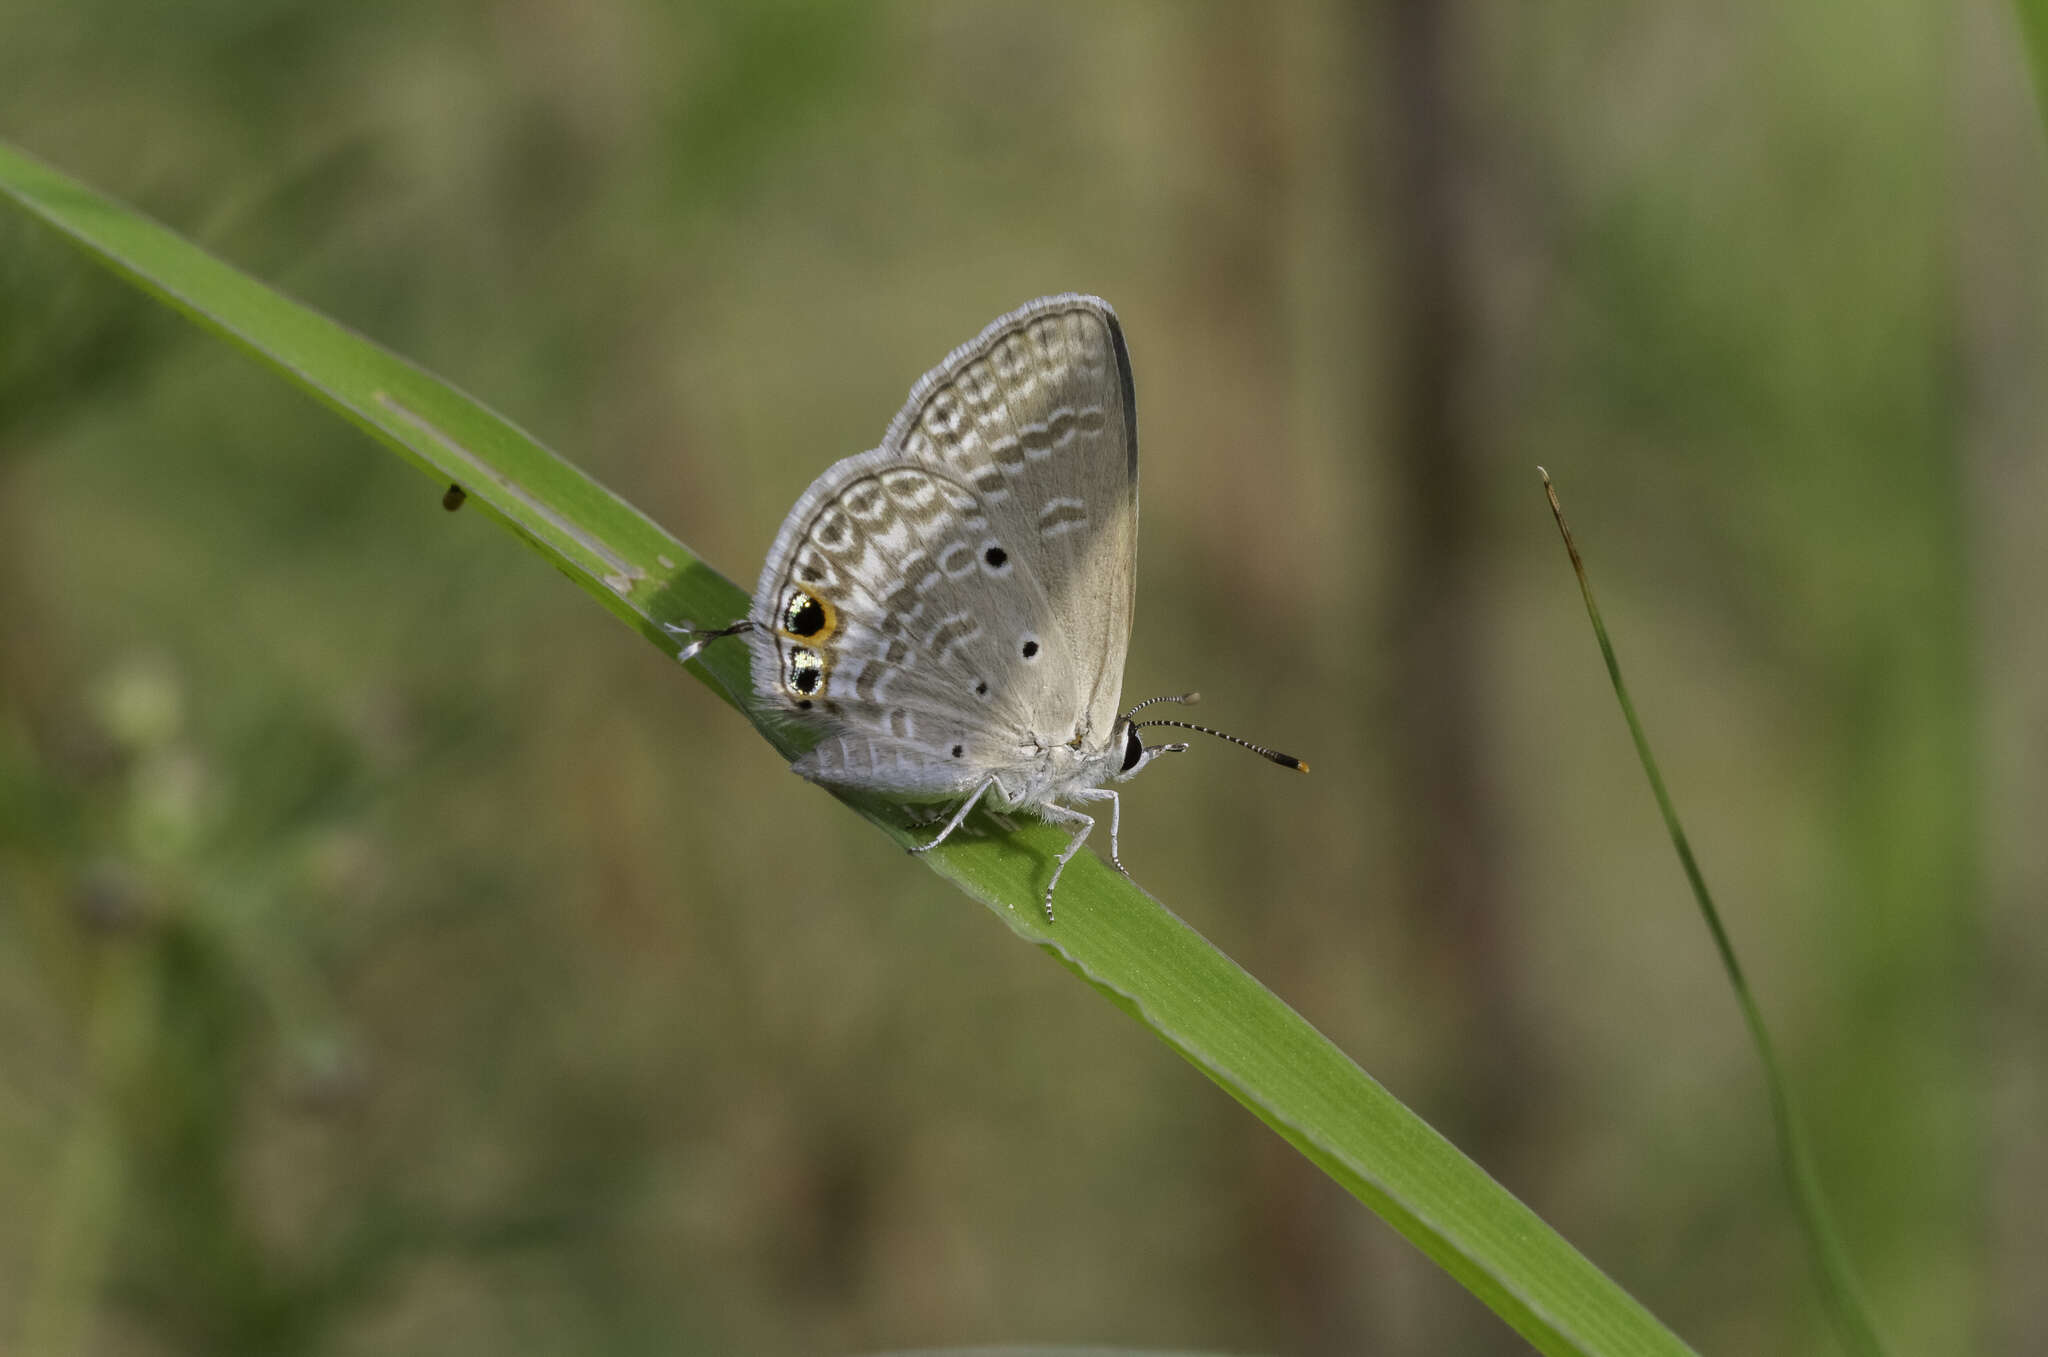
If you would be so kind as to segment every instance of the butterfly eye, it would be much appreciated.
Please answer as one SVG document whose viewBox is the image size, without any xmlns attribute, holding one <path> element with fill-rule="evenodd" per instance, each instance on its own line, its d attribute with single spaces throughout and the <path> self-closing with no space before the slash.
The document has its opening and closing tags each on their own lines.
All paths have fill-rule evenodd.
<svg viewBox="0 0 2048 1357">
<path fill-rule="evenodd" d="M 1138 730 L 1134 724 L 1127 722 L 1124 727 L 1126 734 L 1125 750 L 1120 772 L 1130 772 L 1142 758 L 1144 750 Z"/>
</svg>

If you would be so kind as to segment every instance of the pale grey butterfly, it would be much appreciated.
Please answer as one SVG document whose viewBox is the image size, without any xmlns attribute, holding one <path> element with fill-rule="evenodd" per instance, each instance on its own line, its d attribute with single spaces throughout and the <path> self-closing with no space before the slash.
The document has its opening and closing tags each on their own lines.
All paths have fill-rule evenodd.
<svg viewBox="0 0 2048 1357">
<path fill-rule="evenodd" d="M 795 503 L 768 554 L 747 618 L 684 647 L 685 662 L 715 636 L 747 633 L 755 691 L 765 705 L 820 737 L 791 767 L 811 781 L 881 794 L 894 801 L 958 807 L 920 853 L 951 837 L 977 804 L 1025 812 L 1073 830 L 1044 891 L 1048 922 L 1057 881 L 1096 823 L 1079 805 L 1110 802 L 1111 862 L 1120 873 L 1118 793 L 1109 789 L 1185 743 L 1143 744 L 1141 729 L 1166 725 L 1219 736 L 1289 768 L 1307 769 L 1295 758 L 1186 721 L 1132 718 L 1154 702 L 1193 703 L 1196 694 L 1157 698 L 1118 710 L 1134 605 L 1138 472 L 1134 380 L 1116 313 L 1101 299 L 1070 293 L 1034 301 L 998 319 L 919 381 L 877 448 L 832 464 Z"/>
</svg>

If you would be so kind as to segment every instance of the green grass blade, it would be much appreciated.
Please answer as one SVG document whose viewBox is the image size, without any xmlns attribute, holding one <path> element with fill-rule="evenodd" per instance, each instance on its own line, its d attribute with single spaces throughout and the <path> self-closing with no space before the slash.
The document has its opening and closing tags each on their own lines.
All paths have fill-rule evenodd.
<svg viewBox="0 0 2048 1357">
<path fill-rule="evenodd" d="M 1539 467 L 1547 496 L 1581 588 L 1583 600 L 1622 713 L 1682 868 L 1712 937 L 1743 1016 L 1758 1051 L 1788 1187 L 1809 1247 L 1812 1263 L 1838 1337 L 1847 1350 L 1861 1357 L 1880 1357 L 1884 1349 L 1845 1248 L 1828 1211 L 1803 1127 L 1791 1102 L 1785 1080 L 1768 1031 L 1669 794 L 1628 691 L 1614 649 L 1595 600 L 1583 559 L 1567 524 L 1549 474 Z"/>
<path fill-rule="evenodd" d="M 985 817 L 924 860 L 1153 1031 L 1383 1217 L 1543 1351 L 1554 1354 L 1676 1354 L 1689 1349 L 1543 1222 L 1399 1102 L 1291 1009 L 1126 878 L 1084 853 L 1062 879 L 1060 923 L 1047 926 L 1038 901 L 1061 831 L 1038 823 L 996 834 Z M 669 654 L 677 647 L 662 625 L 680 619 L 719 624 L 743 612 L 746 597 L 651 522 L 502 418 L 396 356 L 245 276 L 160 226 L 0 143 L 0 190 L 129 279 L 238 343 L 423 467 L 438 482 L 457 482 L 568 575 Z M 743 711 L 748 688 L 743 646 L 719 642 L 704 654 L 706 677 Z M 855 807 L 904 844 L 911 836 L 892 807 L 869 803 Z M 756 723 L 786 754 L 787 741 L 756 717 Z"/>
<path fill-rule="evenodd" d="M 244 348 L 395 449 L 438 481 L 461 486 L 471 501 L 500 517 L 560 569 L 657 643 L 667 643 L 659 623 L 689 610 L 724 621 L 744 610 L 747 598 L 644 516 L 496 413 L 459 390 L 312 309 L 299 305 L 142 215 L 0 142 L 0 190 L 131 282 Z"/>
</svg>

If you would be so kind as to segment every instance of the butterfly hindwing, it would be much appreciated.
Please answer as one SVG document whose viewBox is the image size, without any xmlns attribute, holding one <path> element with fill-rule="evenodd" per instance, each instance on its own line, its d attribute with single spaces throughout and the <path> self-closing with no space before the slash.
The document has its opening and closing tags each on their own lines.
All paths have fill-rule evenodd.
<svg viewBox="0 0 2048 1357">
<path fill-rule="evenodd" d="M 757 597 L 754 668 L 757 692 L 822 731 L 820 744 L 798 768 L 808 776 L 907 794 L 949 795 L 973 788 L 986 773 L 1018 759 L 1030 709 L 1041 703 L 1035 667 L 1012 656 L 1006 636 L 1035 627 L 1048 610 L 1043 588 L 989 541 L 990 520 L 978 497 L 945 474 L 883 449 L 844 460 L 828 470 L 793 511 Z M 1039 652 L 1051 663 L 1065 660 L 1057 648 Z"/>
</svg>

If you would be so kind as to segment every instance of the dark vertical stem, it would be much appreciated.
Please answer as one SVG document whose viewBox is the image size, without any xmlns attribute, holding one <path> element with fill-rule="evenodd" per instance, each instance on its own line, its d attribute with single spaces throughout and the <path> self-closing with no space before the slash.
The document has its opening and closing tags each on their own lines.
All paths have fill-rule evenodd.
<svg viewBox="0 0 2048 1357">
<path fill-rule="evenodd" d="M 1953 247 L 1961 376 L 1958 392 L 1971 623 L 1971 718 L 1978 744 L 1980 925 L 1956 973 L 1976 1004 L 1961 1037 L 1977 1054 L 1971 1099 L 1978 1148 L 1968 1189 L 1981 1205 L 1962 1222 L 1983 1252 L 1980 1347 L 1991 1352 L 2048 1352 L 2048 1291 L 2041 1284 L 2048 1234 L 2038 1192 L 2010 1191 L 2011 1184 L 2047 1182 L 2048 1062 L 2048 923 L 2039 906 L 2048 896 L 2048 861 L 2032 843 L 2041 805 L 2048 804 L 2048 768 L 2039 758 L 2002 758 L 1995 752 L 2021 731 L 2048 732 L 2048 696 L 2029 657 L 2048 653 L 2040 586 L 2048 566 L 2038 526 L 2039 488 L 2048 486 L 2039 459 L 2048 335 L 2034 289 L 2014 286 L 2014 279 L 2038 275 L 2048 217 L 2037 171 L 2013 160 L 2012 95 L 1993 79 L 1957 81 L 1959 185 Z M 2014 0 L 2033 81 L 2034 110 L 2048 127 L 2048 0 Z M 2010 32 L 1993 11 L 1964 18 L 1961 72 L 1989 69 L 2004 58 Z"/>
<path fill-rule="evenodd" d="M 1452 1091 L 1462 1106 L 1461 1142 L 1498 1173 L 1523 1138 L 1529 1121 L 1530 1060 L 1518 1015 L 1517 980 L 1503 931 L 1506 889 L 1498 855 L 1500 814 L 1485 757 L 1485 648 L 1479 570 L 1481 456 L 1466 413 L 1475 359 L 1471 257 L 1460 209 L 1460 178 L 1467 169 L 1456 76 L 1460 7 L 1445 0 L 1387 0 L 1360 44 L 1360 90 L 1370 91 L 1362 114 L 1381 123 L 1386 180 L 1373 194 L 1385 214 L 1389 383 L 1385 416 L 1391 454 L 1389 691 L 1384 726 L 1405 845 L 1405 896 L 1444 1003 L 1468 1024 L 1456 1037 L 1466 1086 Z"/>
</svg>

